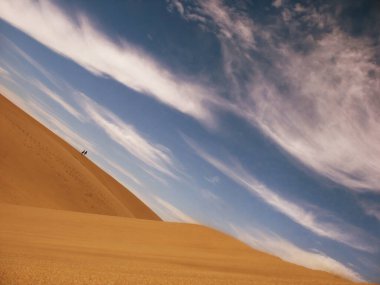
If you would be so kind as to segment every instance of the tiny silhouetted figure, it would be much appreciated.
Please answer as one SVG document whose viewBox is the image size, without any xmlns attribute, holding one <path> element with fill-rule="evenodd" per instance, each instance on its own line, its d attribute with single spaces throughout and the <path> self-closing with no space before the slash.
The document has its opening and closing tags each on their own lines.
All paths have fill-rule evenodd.
<svg viewBox="0 0 380 285">
<path fill-rule="evenodd" d="M 87 153 L 86 149 L 85 151 L 84 149 L 81 153 L 82 155 L 86 155 Z"/>
<path fill-rule="evenodd" d="M 84 154 L 85 155 L 87 155 L 87 149 Z"/>
</svg>

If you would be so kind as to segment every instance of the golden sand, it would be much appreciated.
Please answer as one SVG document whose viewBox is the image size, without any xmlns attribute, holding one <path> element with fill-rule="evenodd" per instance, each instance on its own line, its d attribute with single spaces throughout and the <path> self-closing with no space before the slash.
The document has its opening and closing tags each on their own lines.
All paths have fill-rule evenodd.
<svg viewBox="0 0 380 285">
<path fill-rule="evenodd" d="M 159 220 L 159 217 L 136 197 L 119 183 L 63 140 L 11 103 L 0 94 L 0 202 L 39 207 L 112 215 Z"/>
<path fill-rule="evenodd" d="M 333 284 L 351 284 L 351 283 L 327 273 L 310 270 L 283 261 L 273 256 L 256 251 L 230 237 L 211 229 L 197 225 L 170 223 L 111 216 L 1 204 L 0 209 L 0 280 L 6 284 L 159 284 L 219 284 L 274 284 L 318 284 L 322 285 Z"/>
<path fill-rule="evenodd" d="M 144 204 L 120 184 L 72 147 L 0 95 L 0 285 L 57 284 L 171 284 L 175 285 L 188 284 L 261 284 L 266 285 L 285 284 L 290 285 L 313 284 L 328 285 L 353 283 L 324 272 L 311 270 L 285 262 L 273 256 L 252 249 L 235 239 L 203 226 L 163 222 Z"/>
</svg>

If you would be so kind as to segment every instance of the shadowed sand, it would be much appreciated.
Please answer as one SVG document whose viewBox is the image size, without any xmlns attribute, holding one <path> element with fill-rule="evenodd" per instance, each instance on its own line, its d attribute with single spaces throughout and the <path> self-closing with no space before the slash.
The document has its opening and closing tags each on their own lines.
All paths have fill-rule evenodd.
<svg viewBox="0 0 380 285">
<path fill-rule="evenodd" d="M 285 262 L 275 257 L 254 250 L 233 238 L 202 226 L 163 222 L 145 205 L 120 184 L 65 142 L 8 101 L 0 95 L 0 284 L 154 284 L 256 284 L 260 285 L 291 284 L 299 285 L 306 284 L 353 284 L 348 281 L 324 272 L 311 270 Z"/>
</svg>

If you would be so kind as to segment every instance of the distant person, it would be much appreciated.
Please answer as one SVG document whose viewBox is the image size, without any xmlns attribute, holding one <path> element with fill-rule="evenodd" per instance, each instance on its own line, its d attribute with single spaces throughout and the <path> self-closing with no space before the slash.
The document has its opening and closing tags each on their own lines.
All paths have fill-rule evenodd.
<svg viewBox="0 0 380 285">
<path fill-rule="evenodd" d="M 87 155 L 87 149 L 84 154 L 85 155 Z"/>
<path fill-rule="evenodd" d="M 85 155 L 85 150 L 84 150 L 80 153 L 83 155 Z"/>
</svg>

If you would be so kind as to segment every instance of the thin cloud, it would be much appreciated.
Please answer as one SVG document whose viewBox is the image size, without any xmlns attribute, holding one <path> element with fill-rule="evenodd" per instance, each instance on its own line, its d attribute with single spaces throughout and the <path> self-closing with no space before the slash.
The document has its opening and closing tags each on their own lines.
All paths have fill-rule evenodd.
<svg viewBox="0 0 380 285">
<path fill-rule="evenodd" d="M 194 10 L 187 7 L 185 9 L 185 7 L 184 3 L 180 0 L 167 0 L 168 4 L 168 11 L 171 12 L 177 11 L 180 15 L 183 18 L 187 21 L 196 21 L 205 24 L 207 24 L 208 20 L 204 16 L 199 14 L 199 9 L 196 7 L 194 7 Z"/>
<path fill-rule="evenodd" d="M 38 1 L 18 0 L 0 1 L 0 18 L 24 32 L 36 40 L 60 54 L 72 60 L 94 74 L 100 76 L 109 76 L 132 89 L 143 94 L 150 96 L 176 110 L 195 118 L 208 125 L 213 125 L 215 116 L 209 111 L 209 103 L 213 102 L 212 90 L 204 86 L 187 81 L 172 73 L 163 66 L 141 50 L 134 47 L 126 42 L 118 43 L 111 41 L 106 35 L 95 29 L 89 20 L 81 14 L 77 19 L 73 19 L 66 14 L 57 6 L 45 0 Z M 17 16 L 20 11 L 26 11 L 22 17 Z"/>
<path fill-rule="evenodd" d="M 250 229 L 245 229 L 231 225 L 229 226 L 237 237 L 248 244 L 257 249 L 274 254 L 285 260 L 311 269 L 324 271 L 338 275 L 356 282 L 364 282 L 363 277 L 352 269 L 336 260 L 322 253 L 317 253 L 305 250 L 299 247 L 287 240 L 273 233 Z"/>
<path fill-rule="evenodd" d="M 159 173 L 154 173 L 154 172 L 146 168 L 143 168 L 143 171 L 149 175 L 157 181 L 161 183 L 161 184 L 167 186 L 168 188 L 169 184 L 168 181 L 163 177 L 158 174 Z"/>
<path fill-rule="evenodd" d="M 8 77 L 9 76 L 9 72 L 5 69 L 1 67 L 0 68 L 0 75 L 3 77 Z"/>
<path fill-rule="evenodd" d="M 224 200 L 219 196 L 217 195 L 212 191 L 208 189 L 204 188 L 199 188 L 198 190 L 201 196 L 205 199 L 212 203 L 213 205 L 221 207 L 222 206 L 226 204 Z"/>
<path fill-rule="evenodd" d="M 255 196 L 258 197 L 277 211 L 283 214 L 296 223 L 311 231 L 319 236 L 337 241 L 353 248 L 369 252 L 377 251 L 379 242 L 373 237 L 365 233 L 360 229 L 344 222 L 323 210 L 314 206 L 309 209 L 305 208 L 301 205 L 287 199 L 278 194 L 259 181 L 252 175 L 247 172 L 238 162 L 226 163 L 212 156 L 199 147 L 198 145 L 185 136 L 184 139 L 189 146 L 202 158 L 232 180 Z"/>
<path fill-rule="evenodd" d="M 272 81 L 264 75 L 259 76 L 251 85 L 249 103 L 243 105 L 240 114 L 261 130 L 295 158 L 316 172 L 332 180 L 349 188 L 364 191 L 380 191 L 378 182 L 380 178 L 380 112 L 380 102 L 378 98 L 380 67 L 370 61 L 374 51 L 363 42 L 355 41 L 337 31 L 326 36 L 317 42 L 312 52 L 305 55 L 301 55 L 286 47 L 282 48 L 281 52 L 284 56 L 276 61 L 274 71 L 282 78 L 286 78 L 286 84 L 290 90 L 291 94 L 279 89 Z M 368 76 L 375 73 L 375 77 Z"/>
<path fill-rule="evenodd" d="M 161 217 L 168 221 L 173 221 L 189 223 L 195 224 L 199 224 L 199 222 L 198 222 L 190 216 L 186 214 L 182 211 L 167 201 L 164 200 L 159 197 L 152 195 L 155 201 L 155 202 L 159 204 L 158 212 L 159 212 Z"/>
<path fill-rule="evenodd" d="M 2 95 L 9 100 L 14 104 L 24 111 L 28 111 L 28 113 L 30 113 L 28 108 L 26 99 L 21 96 L 18 95 L 9 88 L 4 85 L 1 85 L 0 83 L 0 91 L 1 95 Z M 13 82 L 13 80 L 9 78 L 6 78 L 7 81 Z"/>
<path fill-rule="evenodd" d="M 213 176 L 209 177 L 205 177 L 205 180 L 214 185 L 218 184 L 220 182 L 220 178 L 217 176 Z"/>
<path fill-rule="evenodd" d="M 174 9 L 178 11 L 181 16 L 184 17 L 185 15 L 184 16 L 185 10 L 183 4 L 182 5 L 181 1 L 177 0 L 170 0 L 172 1 L 168 1 L 169 5 L 168 10 L 171 11 Z"/>
<path fill-rule="evenodd" d="M 17 46 L 14 42 L 7 38 L 2 35 L 0 35 L 0 39 L 2 43 L 6 47 L 12 51 L 12 52 L 17 53 L 18 56 L 22 58 L 31 65 L 34 69 L 40 73 L 56 87 L 59 88 L 61 85 L 59 81 L 56 77 L 54 77 L 51 71 L 49 71 L 43 66 L 35 60 L 23 50 Z M 11 66 L 7 65 L 7 68 L 10 68 L 12 72 L 13 73 L 17 76 L 20 76 L 20 74 L 14 70 Z"/>
<path fill-rule="evenodd" d="M 134 175 L 123 167 L 117 163 L 107 158 L 103 155 L 99 155 L 99 152 L 98 154 L 101 158 L 103 160 L 112 168 L 134 183 L 140 186 L 144 186 L 142 182 Z"/>
<path fill-rule="evenodd" d="M 84 147 L 92 152 L 96 152 L 94 145 L 90 142 L 84 138 L 80 136 L 73 130 L 72 130 L 70 126 L 62 120 L 52 115 L 52 112 L 46 111 L 49 109 L 44 105 L 35 100 L 34 100 L 27 103 L 30 109 L 30 113 L 37 117 L 42 123 L 54 132 L 61 136 L 70 143 L 74 145 L 77 149 L 81 149 Z"/>
<path fill-rule="evenodd" d="M 282 0 L 275 0 L 272 2 L 272 6 L 274 6 L 276 8 L 280 8 L 281 7 L 283 3 L 282 4 Z"/>
<path fill-rule="evenodd" d="M 83 122 L 84 120 L 83 116 L 81 114 L 78 109 L 77 109 L 67 102 L 59 95 L 44 84 L 40 81 L 35 79 L 33 80 L 28 81 L 37 88 L 44 94 L 54 101 L 70 114 L 79 120 Z"/>
<path fill-rule="evenodd" d="M 379 192 L 380 168 L 380 104 L 378 93 L 380 86 L 380 68 L 376 60 L 377 47 L 369 38 L 352 37 L 340 29 L 336 17 L 326 5 L 319 9 L 312 4 L 302 6 L 298 4 L 292 6 L 280 1 L 274 1 L 272 5 L 281 9 L 282 17 L 277 17 L 269 24 L 264 26 L 252 20 L 243 9 L 231 9 L 220 0 L 197 1 L 197 9 L 183 3 L 185 11 L 181 14 L 186 16 L 186 9 L 208 18 L 207 29 L 219 39 L 224 65 L 224 73 L 230 80 L 228 87 L 232 98 L 228 110 L 241 117 L 260 130 L 294 158 L 313 171 L 351 189 L 359 191 L 372 191 Z M 206 23 L 195 20 L 203 27 Z"/>
<path fill-rule="evenodd" d="M 301 9 L 297 6 L 287 8 L 290 14 L 301 13 L 298 26 L 304 22 L 321 29 L 328 27 L 331 31 L 315 39 L 310 35 L 305 37 L 305 43 L 313 47 L 310 53 L 297 52 L 285 41 L 279 45 L 281 31 L 279 27 L 287 27 L 297 35 L 297 23 L 278 22 L 268 28 L 259 26 L 247 17 L 242 11 L 230 9 L 220 1 L 213 0 L 200 2 L 191 12 L 207 18 L 207 25 L 213 24 L 217 29 L 216 34 L 220 41 L 225 64 L 224 71 L 231 80 L 231 87 L 236 94 L 239 89 L 250 96 L 238 96 L 234 107 L 228 108 L 257 127 L 295 158 L 314 171 L 348 188 L 370 191 L 380 191 L 377 181 L 380 179 L 380 132 L 379 113 L 380 105 L 376 92 L 380 89 L 379 68 L 373 60 L 376 51 L 366 39 L 354 39 L 343 33 L 330 17 L 320 13 L 312 6 Z M 107 75 L 137 91 L 153 97 L 177 110 L 208 124 L 215 120 L 215 114 L 207 107 L 219 105 L 222 109 L 225 104 L 217 103 L 212 92 L 203 86 L 183 80 L 174 75 L 146 54 L 126 43 L 116 44 L 94 28 L 86 18 L 80 17 L 75 21 L 62 12 L 58 7 L 46 1 L 0 1 L 0 17 L 57 52 L 71 59 L 97 75 Z M 261 72 L 262 66 L 251 54 L 252 49 L 272 62 L 270 74 Z M 251 80 L 241 83 L 239 70 L 244 72 Z M 186 16 L 186 7 L 175 0 L 176 6 Z M 262 47 L 256 46 L 256 37 L 267 44 Z M 21 9 L 29 11 L 22 17 L 16 16 Z M 287 87 L 279 90 L 280 83 Z"/>
<path fill-rule="evenodd" d="M 174 179 L 178 179 L 178 173 L 176 169 L 179 167 L 175 162 L 171 151 L 165 147 L 151 142 L 138 132 L 133 126 L 126 123 L 124 121 L 109 110 L 101 106 L 85 95 L 81 93 L 77 93 L 77 99 L 79 103 L 85 111 L 90 119 L 99 127 L 115 142 L 121 146 L 133 156 L 141 161 L 148 167 L 153 169 Z"/>
<path fill-rule="evenodd" d="M 364 201 L 360 201 L 359 204 L 363 209 L 366 214 L 375 218 L 380 222 L 380 204 L 376 202 L 368 200 L 362 200 Z"/>
<path fill-rule="evenodd" d="M 217 32 L 220 39 L 233 40 L 238 40 L 240 44 L 247 48 L 255 48 L 255 39 L 253 35 L 255 30 L 255 26 L 252 20 L 247 17 L 243 17 L 237 12 L 232 12 L 232 9 L 225 5 L 219 0 L 211 0 L 207 1 L 199 1 L 200 11 L 212 19 L 217 29 Z"/>
<path fill-rule="evenodd" d="M 17 94 L 4 86 L 0 86 L 0 92 L 11 101 L 32 116 L 42 123 L 51 130 L 79 149 L 86 147 L 89 151 L 95 152 L 95 148 L 94 145 L 84 138 L 80 136 L 65 122 L 57 117 L 52 115 L 53 114 L 46 105 L 42 103 L 30 96 L 25 96 L 29 93 L 21 90 L 23 92 Z"/>
</svg>

